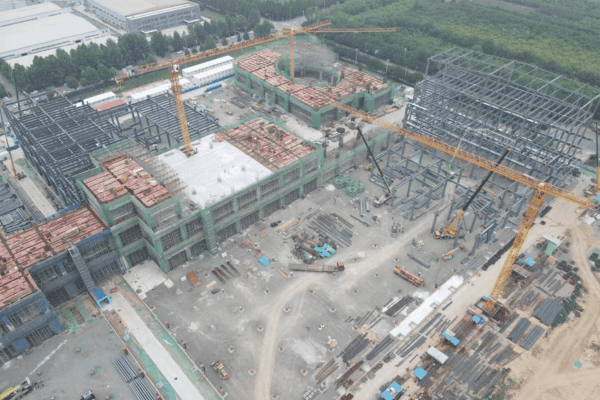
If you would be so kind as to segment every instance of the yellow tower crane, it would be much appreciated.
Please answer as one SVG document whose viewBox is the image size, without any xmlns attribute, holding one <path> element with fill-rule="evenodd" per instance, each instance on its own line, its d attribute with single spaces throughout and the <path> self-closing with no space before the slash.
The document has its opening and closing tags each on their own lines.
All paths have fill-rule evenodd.
<svg viewBox="0 0 600 400">
<path fill-rule="evenodd" d="M 194 152 L 191 142 L 183 100 L 181 96 L 181 87 L 179 82 L 180 66 L 182 64 L 192 62 L 242 49 L 259 45 L 282 39 L 288 38 L 290 45 L 290 75 L 293 80 L 295 74 L 294 67 L 294 38 L 296 34 L 311 33 L 340 33 L 351 32 L 355 33 L 364 32 L 395 32 L 397 28 L 377 28 L 355 29 L 324 29 L 322 28 L 332 23 L 329 21 L 324 21 L 293 30 L 288 29 L 284 30 L 280 33 L 275 33 L 263 38 L 259 38 L 240 42 L 231 45 L 213 49 L 190 55 L 164 60 L 159 62 L 142 65 L 137 68 L 137 75 L 163 69 L 168 69 L 171 86 L 178 114 L 179 122 L 184 144 L 184 151 L 187 156 L 191 156 Z M 128 74 L 122 74 L 115 77 L 115 81 L 120 84 L 128 78 Z"/>
<path fill-rule="evenodd" d="M 497 300 L 501 294 L 505 283 L 510 275 L 513 265 L 517 258 L 527 235 L 544 202 L 545 196 L 549 195 L 567 200 L 594 211 L 595 205 L 594 201 L 563 188 L 556 186 L 500 164 L 496 161 L 492 161 L 433 138 L 400 127 L 393 123 L 381 120 L 367 113 L 359 111 L 341 103 L 332 103 L 337 107 L 346 112 L 359 117 L 364 121 L 374 123 L 396 132 L 408 138 L 456 157 L 480 167 L 535 189 L 534 195 L 529 204 L 521 224 L 499 275 L 484 307 L 485 312 L 491 312 Z"/>
</svg>

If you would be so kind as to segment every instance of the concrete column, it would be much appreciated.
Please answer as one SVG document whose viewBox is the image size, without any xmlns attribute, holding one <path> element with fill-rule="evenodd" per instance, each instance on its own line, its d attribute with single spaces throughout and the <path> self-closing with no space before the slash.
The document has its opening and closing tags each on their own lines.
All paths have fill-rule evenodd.
<svg viewBox="0 0 600 400">
<path fill-rule="evenodd" d="M 471 251 L 468 255 L 471 256 L 473 256 L 480 245 L 481 243 L 481 237 L 479 233 L 478 235 L 477 233 L 476 238 Z"/>
<path fill-rule="evenodd" d="M 407 193 L 406 197 L 409 198 L 410 196 L 410 192 L 413 179 L 414 178 L 410 178 L 409 181 L 408 186 Z"/>
<path fill-rule="evenodd" d="M 413 201 L 413 206 L 412 204 L 410 219 L 408 219 L 412 221 L 414 217 L 414 212 L 416 207 L 417 201 Z"/>
</svg>

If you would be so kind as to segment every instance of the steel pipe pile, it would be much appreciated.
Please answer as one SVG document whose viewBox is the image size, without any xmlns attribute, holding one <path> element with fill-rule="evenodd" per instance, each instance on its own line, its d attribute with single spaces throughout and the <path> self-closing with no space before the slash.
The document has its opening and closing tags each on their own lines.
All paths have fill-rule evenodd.
<svg viewBox="0 0 600 400">
<path fill-rule="evenodd" d="M 132 389 L 138 400 L 155 400 L 154 396 L 152 394 L 148 389 L 142 380 L 138 379 L 132 380 L 129 384 Z"/>
<path fill-rule="evenodd" d="M 126 382 L 130 382 L 137 377 L 136 373 L 129 363 L 124 357 L 120 356 L 115 359 L 114 363 Z"/>
</svg>

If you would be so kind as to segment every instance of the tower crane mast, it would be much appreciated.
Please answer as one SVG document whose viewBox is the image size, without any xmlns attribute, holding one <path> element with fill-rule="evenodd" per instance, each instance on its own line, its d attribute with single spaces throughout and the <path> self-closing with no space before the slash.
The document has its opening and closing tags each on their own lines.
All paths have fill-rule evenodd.
<svg viewBox="0 0 600 400">
<path fill-rule="evenodd" d="M 331 104 L 348 113 L 359 117 L 364 121 L 374 123 L 396 132 L 408 138 L 483 168 L 530 187 L 535 190 L 509 252 L 489 297 L 484 307 L 485 312 L 491 312 L 503 289 L 504 285 L 512 270 L 513 265 L 520 252 L 526 237 L 530 230 L 542 206 L 547 195 L 564 199 L 594 211 L 595 207 L 594 201 L 563 188 L 551 184 L 490 160 L 484 158 L 428 136 L 402 128 L 393 123 L 381 120 L 367 113 L 352 108 L 344 104 L 334 102 Z"/>
</svg>

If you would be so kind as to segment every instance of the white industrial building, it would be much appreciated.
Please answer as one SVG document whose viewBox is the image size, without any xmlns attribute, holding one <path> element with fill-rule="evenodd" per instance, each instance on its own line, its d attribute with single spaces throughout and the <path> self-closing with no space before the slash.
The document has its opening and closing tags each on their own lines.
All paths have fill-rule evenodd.
<svg viewBox="0 0 600 400">
<path fill-rule="evenodd" d="M 187 25 L 199 22 L 201 17 L 199 5 L 186 0 L 84 0 L 84 4 L 88 10 L 94 12 L 99 18 L 116 27 L 125 30 L 129 33 L 147 33 L 180 25 Z"/>
<path fill-rule="evenodd" d="M 183 69 L 182 72 L 183 77 L 189 78 L 195 75 L 224 65 L 233 63 L 234 58 L 230 56 L 225 56 L 213 60 L 186 68 Z"/>
<path fill-rule="evenodd" d="M 5 26 L 12 25 L 24 22 L 66 13 L 73 11 L 69 8 L 62 8 L 55 4 L 51 3 L 44 3 L 0 12 L 0 27 Z"/>
<path fill-rule="evenodd" d="M 151 98 L 163 94 L 170 93 L 171 83 L 167 80 L 157 82 L 123 93 L 123 99 L 131 103 L 136 103 L 145 100 L 149 97 Z M 183 92 L 195 88 L 196 86 L 193 82 L 185 78 L 180 78 L 179 82 Z"/>
<path fill-rule="evenodd" d="M 0 58 L 7 60 L 61 47 L 67 45 L 103 36 L 103 31 L 87 21 L 69 12 L 28 20 L 10 25 L 0 26 Z M 24 10 L 30 7 L 7 11 L 9 13 Z M 46 6 L 46 3 L 39 6 Z"/>
<path fill-rule="evenodd" d="M 201 87 L 226 78 L 230 77 L 234 75 L 233 63 L 229 63 L 207 71 L 197 74 L 192 77 L 192 81 L 199 87 Z"/>
<path fill-rule="evenodd" d="M 115 93 L 111 92 L 106 92 L 98 95 L 87 98 L 83 100 L 83 103 L 89 105 L 93 107 L 97 105 L 99 105 L 109 101 L 117 99 L 117 95 Z"/>
</svg>

